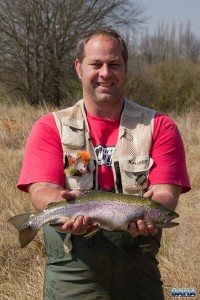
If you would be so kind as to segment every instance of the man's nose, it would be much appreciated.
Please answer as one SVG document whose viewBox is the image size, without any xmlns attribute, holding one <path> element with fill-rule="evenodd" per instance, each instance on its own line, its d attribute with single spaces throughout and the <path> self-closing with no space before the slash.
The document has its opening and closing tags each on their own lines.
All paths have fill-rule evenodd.
<svg viewBox="0 0 200 300">
<path fill-rule="evenodd" d="M 109 77 L 111 73 L 111 71 L 109 67 L 109 65 L 105 64 L 103 64 L 100 70 L 100 76 L 105 77 Z"/>
</svg>

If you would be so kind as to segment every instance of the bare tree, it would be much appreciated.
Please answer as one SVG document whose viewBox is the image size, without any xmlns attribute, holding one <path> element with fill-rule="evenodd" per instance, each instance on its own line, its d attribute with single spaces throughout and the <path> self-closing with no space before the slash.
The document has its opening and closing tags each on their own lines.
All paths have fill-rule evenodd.
<svg viewBox="0 0 200 300">
<path fill-rule="evenodd" d="M 84 33 L 91 29 L 97 28 L 103 26 L 108 26 L 117 28 L 123 30 L 128 27 L 132 31 L 136 29 L 138 25 L 144 21 L 143 10 L 135 1 L 127 0 L 30 0 L 0 0 L 0 55 L 1 59 L 0 72 L 0 81 L 10 87 L 10 89 L 20 92 L 31 103 L 36 104 L 43 100 L 50 101 L 58 106 L 63 96 L 62 91 L 62 86 L 75 78 L 73 65 L 74 51 L 78 38 Z"/>
<path fill-rule="evenodd" d="M 192 33 L 191 28 L 191 24 L 189 21 L 186 26 L 186 28 L 184 32 L 183 33 L 182 24 L 180 25 L 179 40 L 179 53 L 181 57 L 185 59 L 189 59 L 195 62 L 200 59 L 200 40 Z"/>
<path fill-rule="evenodd" d="M 191 60 L 196 63 L 200 57 L 200 40 L 191 32 L 190 23 L 189 21 L 184 32 L 183 27 L 181 23 L 180 28 L 179 36 L 176 38 L 176 32 L 174 23 L 172 26 L 171 31 L 169 31 L 169 27 L 163 23 L 158 24 L 157 31 L 152 36 L 146 31 L 142 36 L 140 40 L 139 51 L 142 58 L 144 62 L 148 64 L 157 63 L 165 61 L 174 62 L 187 59 Z"/>
</svg>

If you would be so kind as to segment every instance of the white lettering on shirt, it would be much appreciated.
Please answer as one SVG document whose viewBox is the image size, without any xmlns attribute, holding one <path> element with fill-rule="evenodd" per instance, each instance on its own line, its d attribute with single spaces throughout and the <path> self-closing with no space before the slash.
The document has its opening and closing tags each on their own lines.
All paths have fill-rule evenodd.
<svg viewBox="0 0 200 300">
<path fill-rule="evenodd" d="M 96 155 L 98 164 L 99 166 L 106 165 L 107 167 L 111 167 L 112 165 L 112 155 L 114 151 L 115 147 L 113 146 L 107 146 L 105 147 L 101 145 L 99 145 L 94 148 L 95 150 Z"/>
</svg>

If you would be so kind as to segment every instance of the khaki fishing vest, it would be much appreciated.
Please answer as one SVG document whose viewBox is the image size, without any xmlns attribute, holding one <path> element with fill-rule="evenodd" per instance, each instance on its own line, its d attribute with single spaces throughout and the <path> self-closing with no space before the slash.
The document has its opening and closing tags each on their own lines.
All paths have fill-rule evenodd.
<svg viewBox="0 0 200 300">
<path fill-rule="evenodd" d="M 112 158 L 112 168 L 114 176 L 115 192 L 121 192 L 131 194 L 143 193 L 147 187 L 148 183 L 148 174 L 153 163 L 153 161 L 149 154 L 151 147 L 152 141 L 153 123 L 155 111 L 141 106 L 128 99 L 125 99 L 120 121 L 120 125 L 117 143 Z M 74 106 L 54 113 L 56 124 L 60 135 L 63 151 L 63 161 L 65 161 L 67 155 L 74 153 L 78 150 L 88 151 L 91 155 L 89 166 L 90 172 L 86 173 L 81 176 L 66 176 L 66 188 L 83 190 L 98 189 L 98 167 L 97 160 L 91 138 L 88 124 L 84 107 L 84 103 L 81 99 Z"/>
</svg>

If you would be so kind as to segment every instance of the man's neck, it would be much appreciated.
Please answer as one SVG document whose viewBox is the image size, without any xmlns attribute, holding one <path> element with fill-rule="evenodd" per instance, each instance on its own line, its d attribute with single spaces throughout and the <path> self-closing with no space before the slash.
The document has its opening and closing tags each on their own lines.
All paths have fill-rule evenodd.
<svg viewBox="0 0 200 300">
<path fill-rule="evenodd" d="M 87 112 L 92 116 L 94 116 L 106 119 L 115 120 L 120 118 L 123 107 L 123 103 L 117 106 L 115 105 L 108 105 L 107 103 L 99 104 L 101 105 L 96 105 L 96 103 L 92 103 L 92 105 L 85 102 L 85 107 Z"/>
</svg>

